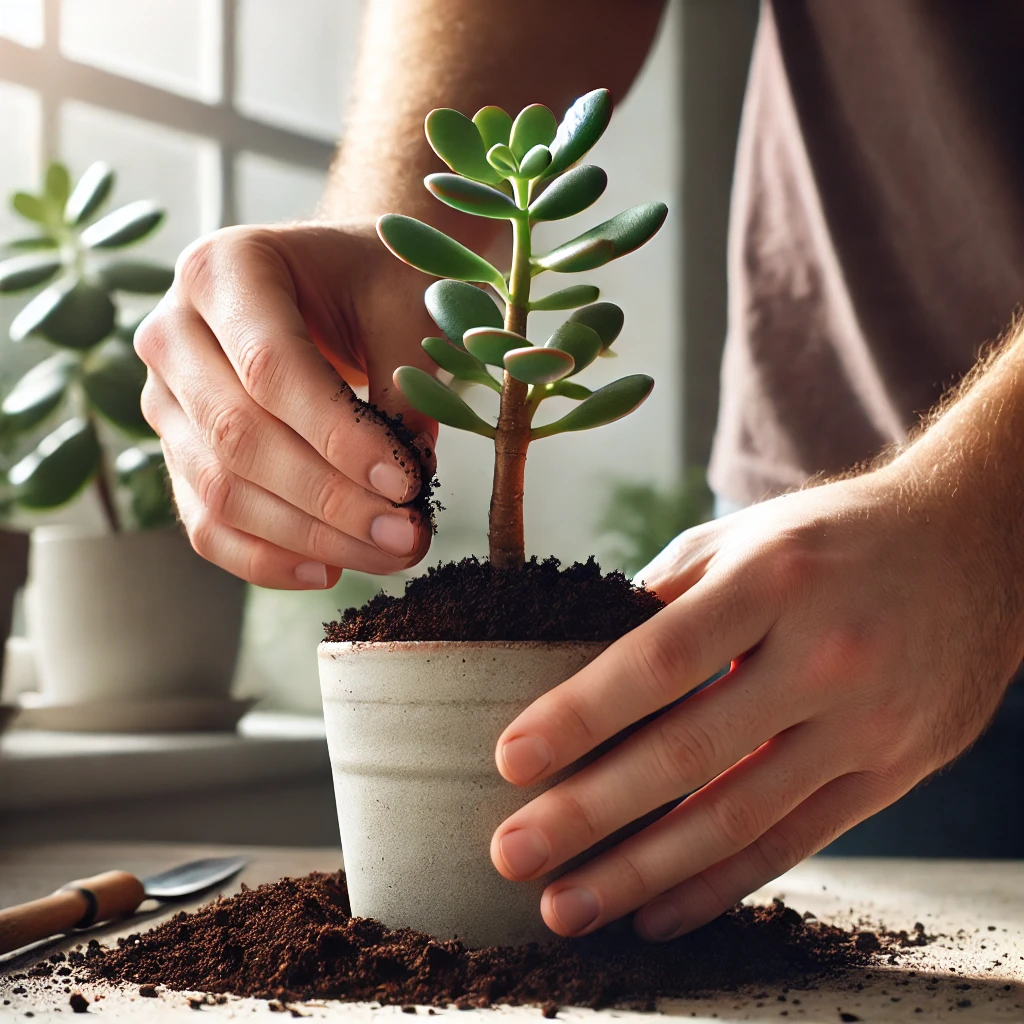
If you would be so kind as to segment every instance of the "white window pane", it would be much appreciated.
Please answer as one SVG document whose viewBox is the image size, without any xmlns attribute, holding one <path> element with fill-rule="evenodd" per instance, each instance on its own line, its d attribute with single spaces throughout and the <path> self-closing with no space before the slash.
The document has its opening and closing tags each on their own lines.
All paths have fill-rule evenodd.
<svg viewBox="0 0 1024 1024">
<path fill-rule="evenodd" d="M 110 208 L 138 199 L 156 199 L 167 208 L 167 220 L 160 230 L 140 247 L 140 252 L 165 261 L 173 261 L 181 250 L 198 235 L 214 229 L 218 225 L 219 153 L 216 145 L 208 140 L 163 128 L 148 122 L 77 102 L 68 102 L 62 107 L 60 120 L 61 152 L 75 176 L 79 174 L 94 160 L 104 160 L 116 169 L 119 177 Z"/>
<path fill-rule="evenodd" d="M 0 36 L 10 39 L 24 46 L 39 48 L 44 43 L 44 15 L 43 0 L 0 0 Z"/>
<path fill-rule="evenodd" d="M 240 111 L 262 121 L 332 139 L 338 136 L 358 42 L 363 0 L 287 0 L 238 0 L 236 104 Z"/>
<path fill-rule="evenodd" d="M 32 226 L 12 212 L 6 197 L 15 189 L 35 191 L 39 188 L 41 172 L 41 150 L 42 108 L 39 94 L 33 90 L 0 81 L 0 169 L 0 235 L 7 236 L 13 232 L 32 234 Z"/>
<path fill-rule="evenodd" d="M 236 202 L 240 223 L 271 223 L 309 218 L 314 214 L 324 189 L 326 173 L 277 161 L 254 153 L 244 152 L 238 155 L 235 166 Z"/>
<path fill-rule="evenodd" d="M 221 72 L 222 26 L 219 0 L 63 0 L 61 10 L 60 48 L 68 58 L 155 86 L 209 102 L 221 99 Z"/>
</svg>

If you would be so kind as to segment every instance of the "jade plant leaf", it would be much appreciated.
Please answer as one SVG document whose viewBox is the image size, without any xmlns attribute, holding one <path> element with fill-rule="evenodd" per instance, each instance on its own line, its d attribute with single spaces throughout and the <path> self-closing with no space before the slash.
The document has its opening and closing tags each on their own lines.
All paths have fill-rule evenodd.
<svg viewBox="0 0 1024 1024">
<path fill-rule="evenodd" d="M 49 286 L 32 299 L 15 318 L 10 329 L 10 339 L 18 343 L 31 334 L 41 334 L 55 344 L 68 348 L 87 349 L 101 341 L 112 332 L 115 322 L 115 307 L 106 289 L 85 279 L 69 278 Z"/>
<path fill-rule="evenodd" d="M 30 251 L 51 250 L 60 247 L 59 241 L 51 235 L 39 235 L 12 239 L 2 244 L 5 248 L 17 251 Z"/>
<path fill-rule="evenodd" d="M 519 164 L 509 146 L 499 143 L 489 149 L 486 156 L 488 163 L 501 178 L 513 176 L 519 173 Z"/>
<path fill-rule="evenodd" d="M 574 400 L 581 401 L 593 394 L 592 390 L 571 380 L 563 379 L 548 386 L 547 391 L 548 395 L 565 397 Z"/>
<path fill-rule="evenodd" d="M 555 330 L 546 343 L 546 348 L 563 351 L 572 356 L 575 364 L 573 374 L 578 373 L 596 359 L 602 350 L 602 341 L 597 332 L 584 324 L 576 322 L 570 319 Z"/>
<path fill-rule="evenodd" d="M 67 168 L 64 164 L 54 160 L 48 165 L 45 176 L 44 189 L 44 198 L 46 203 L 57 215 L 62 216 L 71 191 L 71 179 Z"/>
<path fill-rule="evenodd" d="M 570 106 L 558 127 L 551 146 L 553 160 L 546 174 L 553 176 L 568 168 L 584 156 L 600 138 L 609 123 L 612 111 L 611 93 L 606 89 L 597 89 L 579 98 Z"/>
<path fill-rule="evenodd" d="M 555 138 L 557 127 L 555 116 L 549 108 L 542 104 L 532 104 L 520 111 L 512 125 L 508 144 L 517 160 L 522 161 L 528 152 L 537 145 L 549 146 Z"/>
<path fill-rule="evenodd" d="M 426 188 L 437 198 L 449 206 L 464 212 L 493 219 L 511 219 L 518 214 L 518 206 L 504 193 L 488 185 L 455 174 L 437 173 L 426 176 L 424 181 Z"/>
<path fill-rule="evenodd" d="M 83 230 L 80 236 L 81 243 L 88 248 L 117 248 L 141 241 L 158 227 L 164 218 L 165 212 L 157 203 L 147 200 L 137 200 L 110 213 Z"/>
<path fill-rule="evenodd" d="M 399 259 L 422 271 L 439 277 L 490 284 L 502 293 L 506 290 L 503 276 L 495 267 L 474 252 L 438 230 L 411 217 L 388 213 L 377 220 L 377 231 L 383 242 Z"/>
<path fill-rule="evenodd" d="M 27 253 L 0 262 L 0 293 L 10 293 L 32 288 L 50 281 L 62 268 L 63 262 L 59 253 L 50 252 Z"/>
<path fill-rule="evenodd" d="M 551 157 L 550 150 L 544 145 L 537 145 L 529 150 L 520 163 L 520 175 L 525 178 L 532 179 L 539 177 L 550 163 Z"/>
<path fill-rule="evenodd" d="M 424 350 L 437 365 L 451 374 L 456 378 L 464 381 L 483 384 L 499 392 L 501 388 L 497 381 L 489 374 L 481 361 L 466 351 L 457 347 L 445 338 L 427 337 L 422 340 L 421 345 Z"/>
<path fill-rule="evenodd" d="M 463 345 L 468 352 L 483 363 L 500 367 L 504 367 L 505 354 L 509 351 L 523 347 L 527 342 L 522 336 L 500 328 L 475 328 L 466 332 L 463 339 Z"/>
<path fill-rule="evenodd" d="M 174 269 L 146 261 L 121 260 L 109 263 L 100 271 L 100 277 L 109 289 L 142 294 L 161 294 L 168 290 L 173 282 Z"/>
<path fill-rule="evenodd" d="M 637 249 L 652 237 L 664 222 L 667 212 L 665 204 L 657 202 L 637 205 L 543 255 L 532 260 L 535 270 L 552 270 L 565 273 L 573 273 L 594 269 Z"/>
<path fill-rule="evenodd" d="M 474 327 L 501 328 L 503 323 L 501 312 L 486 292 L 474 285 L 458 281 L 442 280 L 429 285 L 424 294 L 424 304 L 430 316 L 448 339 L 459 348 L 463 347 L 463 335 Z"/>
<path fill-rule="evenodd" d="M 589 303 L 593 303 L 600 296 L 600 290 L 596 286 L 588 285 L 575 285 L 554 292 L 540 298 L 530 300 L 529 310 L 548 311 L 569 309 Z"/>
<path fill-rule="evenodd" d="M 607 184 L 607 173 L 597 165 L 584 165 L 568 171 L 551 182 L 529 208 L 531 221 L 551 221 L 571 217 L 590 207 L 604 192 Z"/>
<path fill-rule="evenodd" d="M 73 227 L 80 226 L 101 208 L 109 196 L 115 181 L 115 171 L 103 162 L 95 162 L 88 167 L 75 186 L 65 206 L 64 215 L 66 223 Z"/>
<path fill-rule="evenodd" d="M 569 353 L 555 349 L 534 347 L 530 346 L 507 351 L 504 358 L 504 365 L 509 374 L 515 378 L 528 384 L 541 385 L 551 383 L 571 374 L 574 368 L 574 361 Z"/>
<path fill-rule="evenodd" d="M 569 321 L 586 325 L 599 335 L 603 349 L 607 349 L 617 338 L 621 332 L 624 322 L 624 314 L 622 309 L 614 303 L 608 302 L 596 302 L 578 309 L 569 317 Z"/>
<path fill-rule="evenodd" d="M 124 432 L 134 437 L 154 437 L 155 433 L 143 417 L 140 405 L 141 394 L 146 380 L 146 367 L 130 345 L 117 338 L 108 341 L 91 354 L 86 362 L 82 379 L 82 384 L 91 404 L 110 422 Z"/>
<path fill-rule="evenodd" d="M 425 134 L 435 153 L 455 172 L 478 181 L 496 185 L 502 178 L 487 162 L 487 147 L 475 123 L 460 112 L 450 108 L 440 108 L 430 111 L 425 120 Z"/>
<path fill-rule="evenodd" d="M 495 428 L 478 416 L 462 399 L 434 377 L 419 368 L 404 365 L 394 372 L 394 382 L 401 392 L 418 411 L 444 424 L 494 439 L 496 432 Z"/>
<path fill-rule="evenodd" d="M 498 106 L 490 105 L 480 109 L 472 118 L 483 140 L 485 151 L 497 144 L 508 144 L 512 126 L 512 118 L 505 110 Z"/>
<path fill-rule="evenodd" d="M 62 402 L 68 385 L 78 365 L 78 358 L 70 353 L 62 352 L 45 359 L 27 372 L 7 395 L 0 408 L 7 430 L 18 435 L 41 424 Z"/>
<path fill-rule="evenodd" d="M 8 481 L 13 488 L 15 500 L 24 507 L 38 509 L 58 507 L 71 500 L 93 476 L 99 466 L 100 448 L 94 428 L 89 421 L 77 417 L 69 420 L 42 439 L 36 449 L 16 464 L 8 473 Z"/>
<path fill-rule="evenodd" d="M 559 419 L 531 430 L 531 440 L 565 432 L 587 429 L 610 423 L 631 413 L 647 398 L 653 388 L 654 382 L 648 375 L 636 374 L 621 378 L 595 391 L 567 414 Z"/>
<path fill-rule="evenodd" d="M 46 222 L 46 209 L 42 199 L 29 193 L 18 191 L 11 196 L 11 203 L 13 210 L 26 219 L 41 223 Z"/>
<path fill-rule="evenodd" d="M 168 475 L 162 454 L 158 452 L 146 452 L 139 448 L 128 448 L 117 457 L 115 464 L 119 484 L 128 490 L 131 496 L 131 510 L 136 526 L 141 529 L 151 529 L 173 525 L 176 520 Z"/>
</svg>

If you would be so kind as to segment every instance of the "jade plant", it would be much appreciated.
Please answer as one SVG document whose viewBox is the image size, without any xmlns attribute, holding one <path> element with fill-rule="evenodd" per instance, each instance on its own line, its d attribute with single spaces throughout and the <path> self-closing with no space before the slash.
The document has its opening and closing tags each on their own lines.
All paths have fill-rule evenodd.
<svg viewBox="0 0 1024 1024">
<path fill-rule="evenodd" d="M 417 367 L 402 366 L 394 374 L 394 382 L 414 408 L 442 423 L 493 439 L 495 458 L 489 520 L 489 556 L 493 565 L 515 569 L 525 562 L 523 504 L 526 451 L 533 440 L 604 425 L 633 412 L 650 394 L 654 381 L 643 373 L 626 376 L 593 391 L 574 378 L 599 356 L 607 356 L 624 323 L 624 312 L 612 302 L 599 302 L 599 289 L 591 284 L 574 284 L 539 298 L 530 294 L 535 277 L 548 272 L 574 274 L 593 270 L 642 246 L 662 226 L 668 210 L 663 203 L 640 204 L 545 252 L 533 252 L 532 229 L 536 223 L 565 219 L 586 210 L 603 194 L 608 176 L 599 166 L 578 164 L 605 131 L 613 108 L 609 92 L 600 88 L 577 99 L 559 124 L 549 107 L 534 103 L 513 118 L 501 108 L 487 105 L 471 118 L 449 108 L 433 109 L 425 120 L 425 133 L 432 148 L 453 172 L 427 175 L 424 186 L 440 201 L 467 214 L 511 222 L 512 246 L 508 273 L 435 228 L 407 216 L 387 213 L 376 224 L 381 239 L 399 259 L 439 279 L 425 290 L 425 306 L 443 336 L 423 338 L 422 345 L 429 358 L 458 381 L 488 387 L 500 396 L 496 425 L 482 418 L 451 387 Z M 536 310 L 574 310 L 541 346 L 527 339 L 528 314 Z M 537 426 L 533 421 L 543 401 L 556 396 L 579 403 L 563 416 Z M 499 309 L 487 288 L 503 303 Z"/>
<path fill-rule="evenodd" d="M 118 300 L 123 294 L 160 295 L 171 285 L 174 270 L 144 260 L 123 258 L 117 253 L 151 235 L 161 223 L 165 213 L 154 201 L 136 201 L 98 217 L 114 188 L 115 172 L 103 163 L 93 163 L 73 187 L 67 167 L 55 161 L 48 166 L 40 195 L 17 191 L 10 199 L 14 210 L 34 227 L 33 234 L 6 243 L 12 255 L 0 262 L 0 294 L 39 290 L 14 318 L 9 332 L 12 343 L 40 337 L 58 350 L 32 368 L 8 390 L 0 407 L 0 441 L 8 447 L 28 441 L 35 446 L 7 470 L 4 491 L 14 506 L 43 511 L 64 505 L 90 484 L 96 488 L 110 530 L 117 533 L 122 525 L 113 489 L 118 482 L 129 491 L 133 519 L 140 528 L 162 526 L 175 521 L 161 454 L 134 446 L 112 459 L 101 422 L 134 442 L 156 437 L 140 412 L 140 397 L 147 371 L 131 345 L 136 325 L 119 316 Z"/>
</svg>

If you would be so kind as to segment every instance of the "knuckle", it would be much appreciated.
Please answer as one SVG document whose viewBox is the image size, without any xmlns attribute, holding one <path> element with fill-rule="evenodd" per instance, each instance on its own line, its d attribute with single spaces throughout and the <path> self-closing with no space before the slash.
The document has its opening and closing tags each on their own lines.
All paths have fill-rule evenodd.
<svg viewBox="0 0 1024 1024">
<path fill-rule="evenodd" d="M 655 742 L 653 746 L 658 768 L 663 780 L 677 787 L 681 784 L 690 789 L 702 784 L 711 777 L 716 759 L 717 744 L 713 735 L 699 723 L 672 715 L 656 724 Z"/>
<path fill-rule="evenodd" d="M 203 558 L 213 561 L 214 557 L 217 523 L 213 515 L 206 511 L 201 511 L 190 517 L 187 527 L 188 536 L 194 551 Z"/>
<path fill-rule="evenodd" d="M 212 461 L 199 469 L 196 475 L 194 487 L 196 494 L 203 506 L 216 516 L 222 518 L 229 513 L 234 495 L 236 481 L 232 474 L 225 470 L 218 462 Z"/>
<path fill-rule="evenodd" d="M 187 293 L 193 294 L 205 292 L 209 287 L 214 276 L 213 270 L 219 248 L 223 236 L 223 232 L 213 232 L 198 239 L 184 249 L 177 259 L 175 266 L 175 281 Z"/>
<path fill-rule="evenodd" d="M 754 844 L 763 868 L 763 874 L 773 878 L 789 870 L 800 862 L 811 852 L 805 839 L 791 829 L 780 824 L 766 831 Z"/>
<path fill-rule="evenodd" d="M 551 791 L 553 820 L 558 823 L 559 829 L 565 829 L 567 834 L 571 834 L 575 845 L 583 849 L 591 846 L 600 839 L 604 838 L 605 832 L 601 827 L 595 809 L 590 808 L 585 800 L 571 792 L 562 792 L 557 788 Z"/>
<path fill-rule="evenodd" d="M 707 810 L 710 827 L 717 836 L 723 839 L 729 848 L 734 851 L 743 849 L 760 836 L 764 830 L 761 815 L 751 803 L 727 796 L 720 795 L 717 799 L 711 802 Z"/>
<path fill-rule="evenodd" d="M 255 419 L 238 403 L 227 403 L 215 413 L 210 429 L 209 441 L 214 451 L 227 465 L 243 472 L 250 467 L 255 459 L 258 425 Z"/>
<path fill-rule="evenodd" d="M 148 367 L 155 367 L 162 363 L 167 351 L 167 332 L 162 318 L 154 312 L 144 319 L 136 330 L 133 339 L 133 346 L 138 356 Z"/>
<path fill-rule="evenodd" d="M 691 879 L 692 886 L 687 893 L 687 907 L 690 913 L 701 920 L 713 920 L 732 908 L 736 902 L 727 888 L 714 877 L 715 872 L 697 874 Z"/>
<path fill-rule="evenodd" d="M 823 627 L 816 632 L 806 666 L 806 676 L 812 684 L 831 685 L 839 678 L 850 678 L 860 676 L 869 668 L 874 642 L 869 630 L 856 623 L 833 623 Z"/>
<path fill-rule="evenodd" d="M 640 677 L 650 689 L 661 707 L 679 696 L 680 681 L 685 680 L 699 662 L 699 656 L 695 642 L 687 640 L 662 626 L 651 626 L 634 637 L 633 648 Z"/>
<path fill-rule="evenodd" d="M 161 404 L 158 391 L 153 382 L 152 375 L 148 375 L 147 379 L 140 396 L 140 409 L 146 421 L 159 436 L 160 433 L 159 423 L 160 419 Z"/>
<path fill-rule="evenodd" d="M 324 437 L 322 455 L 332 466 L 344 466 L 347 452 L 350 446 L 349 429 L 346 423 L 338 422 L 329 428 Z"/>
<path fill-rule="evenodd" d="M 343 477 L 339 474 L 330 474 L 322 481 L 314 482 L 314 494 L 310 507 L 320 521 L 330 524 L 341 524 L 347 522 L 351 509 L 351 498 Z"/>
<path fill-rule="evenodd" d="M 620 880 L 620 887 L 625 898 L 622 902 L 632 906 L 640 906 L 659 894 L 659 887 L 655 886 L 636 857 L 631 849 L 620 846 L 613 851 L 611 864 L 612 876 Z"/>
<path fill-rule="evenodd" d="M 257 403 L 264 405 L 269 396 L 273 394 L 281 367 L 281 355 L 272 342 L 261 336 L 252 335 L 240 339 L 238 354 L 238 366 L 239 378 L 246 391 Z"/>
</svg>

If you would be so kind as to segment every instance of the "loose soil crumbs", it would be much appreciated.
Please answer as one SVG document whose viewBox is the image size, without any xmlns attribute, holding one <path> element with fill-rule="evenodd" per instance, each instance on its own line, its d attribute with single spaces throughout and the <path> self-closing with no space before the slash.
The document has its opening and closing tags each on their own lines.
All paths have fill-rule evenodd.
<svg viewBox="0 0 1024 1024">
<path fill-rule="evenodd" d="M 286 1002 L 327 998 L 408 1006 L 488 1007 L 497 1004 L 538 1004 L 548 1016 L 560 1005 L 654 1009 L 658 998 L 690 996 L 770 984 L 794 985 L 837 975 L 847 968 L 869 963 L 905 944 L 896 934 L 878 933 L 877 952 L 866 952 L 856 933 L 803 917 L 779 901 L 765 907 L 738 907 L 693 934 L 662 945 L 645 945 L 623 924 L 577 941 L 558 940 L 549 945 L 468 950 L 458 941 L 442 941 L 407 929 L 391 931 L 375 920 L 351 917 L 345 878 L 341 872 L 286 879 L 219 900 L 193 913 L 181 913 L 150 932 L 120 939 L 116 948 L 104 948 L 92 940 L 80 965 L 94 979 L 179 990 L 252 996 Z"/>
<path fill-rule="evenodd" d="M 407 583 L 404 596 L 377 595 L 360 608 L 348 608 L 338 622 L 324 623 L 326 640 L 336 642 L 447 641 L 613 641 L 643 623 L 665 605 L 656 595 L 632 584 L 620 571 L 604 575 L 594 558 L 562 569 L 556 557 L 541 561 L 533 557 L 520 569 L 503 569 L 475 558 L 439 565 Z"/>
</svg>

